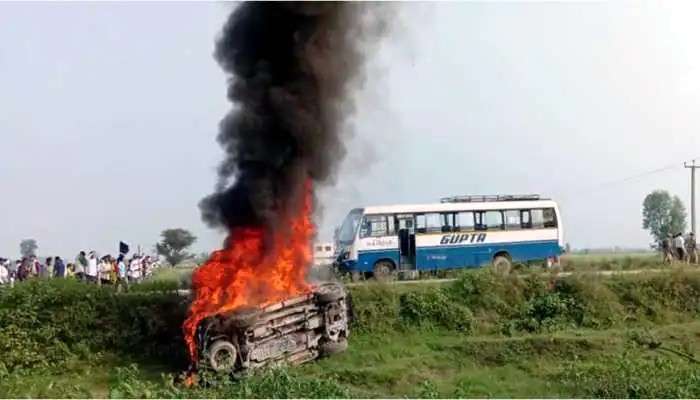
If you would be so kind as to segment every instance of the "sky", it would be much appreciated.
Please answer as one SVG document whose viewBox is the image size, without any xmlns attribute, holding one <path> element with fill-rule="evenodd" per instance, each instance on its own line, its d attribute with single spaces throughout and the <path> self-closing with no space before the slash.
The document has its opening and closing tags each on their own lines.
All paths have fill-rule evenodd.
<svg viewBox="0 0 700 400">
<path fill-rule="evenodd" d="M 619 246 L 647 247 L 651 239 L 641 227 L 641 205 L 645 195 L 656 188 L 668 190 L 690 205 L 689 175 L 682 162 L 700 157 L 700 46 L 700 4 L 690 2 L 500 3 L 405 3 L 391 8 L 390 28 L 383 39 L 368 49 L 364 85 L 353 93 L 357 108 L 345 133 L 348 152 L 334 183 L 320 188 L 319 239 L 328 240 L 350 208 L 368 205 L 434 202 L 443 196 L 461 194 L 538 193 L 559 201 L 566 241 L 576 248 Z M 116 253 L 119 240 L 151 249 L 164 228 L 183 227 L 199 237 L 192 250 L 205 253 L 219 247 L 226 233 L 208 228 L 201 221 L 197 203 L 212 191 L 216 180 L 215 168 L 224 155 L 215 140 L 219 121 L 232 106 L 226 100 L 226 77 L 212 57 L 214 41 L 233 5 L 229 3 L 0 3 L 0 256 L 17 257 L 21 239 L 36 238 L 40 254 L 72 256 L 81 249 Z"/>
</svg>

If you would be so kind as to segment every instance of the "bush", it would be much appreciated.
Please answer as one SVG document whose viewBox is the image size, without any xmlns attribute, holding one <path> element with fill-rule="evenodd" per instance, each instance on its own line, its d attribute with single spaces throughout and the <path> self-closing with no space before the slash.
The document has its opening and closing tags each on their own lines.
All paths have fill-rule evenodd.
<svg viewBox="0 0 700 400">
<path fill-rule="evenodd" d="M 394 289 L 386 285 L 369 285 L 365 286 L 357 286 L 350 289 L 354 318 L 351 329 L 361 332 L 381 332 L 394 329 L 398 320 L 399 300 L 399 296 Z"/>
<path fill-rule="evenodd" d="M 404 324 L 420 326 L 421 327 L 438 327 L 465 332 L 471 332 L 473 325 L 473 317 L 471 311 L 466 307 L 460 304 L 449 297 L 444 290 L 437 290 L 429 292 L 412 292 L 401 295 L 400 300 L 399 316 Z"/>
<path fill-rule="evenodd" d="M 87 285 L 71 280 L 34 280 L 18 284 L 11 290 L 0 291 L 0 371 L 19 372 L 28 368 L 41 367 L 62 362 L 71 356 L 83 354 L 87 351 L 102 351 L 107 350 L 142 356 L 160 356 L 184 362 L 184 348 L 180 326 L 184 318 L 186 306 L 178 296 L 155 292 L 118 295 L 110 288 Z"/>
</svg>

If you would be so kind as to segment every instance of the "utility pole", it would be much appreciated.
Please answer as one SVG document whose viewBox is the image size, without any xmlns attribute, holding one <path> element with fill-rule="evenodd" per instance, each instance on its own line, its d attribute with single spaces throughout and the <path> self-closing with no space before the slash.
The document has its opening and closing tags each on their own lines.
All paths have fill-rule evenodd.
<svg viewBox="0 0 700 400">
<path fill-rule="evenodd" d="M 684 167 L 691 169 L 691 230 L 695 235 L 696 231 L 696 220 L 695 197 L 695 170 L 700 168 L 700 165 L 696 166 L 695 161 L 696 160 L 692 160 L 692 164 L 684 163 Z"/>
</svg>

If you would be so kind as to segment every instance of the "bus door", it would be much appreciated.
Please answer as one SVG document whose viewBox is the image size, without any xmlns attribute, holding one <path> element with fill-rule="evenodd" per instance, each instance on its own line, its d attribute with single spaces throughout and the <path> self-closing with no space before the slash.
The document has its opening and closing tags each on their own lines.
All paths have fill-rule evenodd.
<svg viewBox="0 0 700 400">
<path fill-rule="evenodd" d="M 400 257 L 400 262 L 399 269 L 404 270 L 409 270 L 416 269 L 416 254 L 415 227 L 414 216 L 411 214 L 396 214 L 398 230 Z"/>
</svg>

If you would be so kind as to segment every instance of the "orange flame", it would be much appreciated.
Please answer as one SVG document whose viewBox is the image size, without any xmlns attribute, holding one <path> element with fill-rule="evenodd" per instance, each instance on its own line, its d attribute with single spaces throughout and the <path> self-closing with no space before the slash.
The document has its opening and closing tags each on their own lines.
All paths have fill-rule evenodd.
<svg viewBox="0 0 700 400">
<path fill-rule="evenodd" d="M 304 199 L 297 212 L 290 216 L 283 216 L 279 222 L 281 228 L 287 227 L 290 229 L 278 229 L 270 234 L 262 227 L 242 227 L 233 229 L 230 233 L 225 249 L 215 251 L 204 265 L 195 270 L 192 277 L 194 299 L 190 306 L 189 315 L 183 325 L 185 340 L 192 361 L 197 362 L 197 346 L 194 338 L 197 326 L 204 318 L 243 307 L 270 304 L 310 290 L 310 286 L 306 280 L 308 269 L 312 261 L 311 243 L 315 232 L 311 217 L 312 213 L 312 186 L 309 180 L 305 186 Z"/>
</svg>

